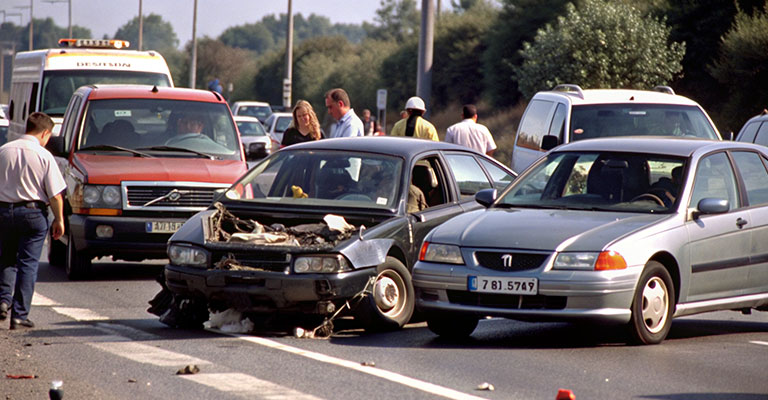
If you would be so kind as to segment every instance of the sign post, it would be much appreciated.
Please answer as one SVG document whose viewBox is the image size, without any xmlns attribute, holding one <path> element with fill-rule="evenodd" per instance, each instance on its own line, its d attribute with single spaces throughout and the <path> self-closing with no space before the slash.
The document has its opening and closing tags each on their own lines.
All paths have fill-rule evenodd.
<svg viewBox="0 0 768 400">
<path fill-rule="evenodd" d="M 377 118 L 379 122 L 382 131 L 385 132 L 386 130 L 386 115 L 387 93 L 387 89 L 377 89 Z"/>
</svg>

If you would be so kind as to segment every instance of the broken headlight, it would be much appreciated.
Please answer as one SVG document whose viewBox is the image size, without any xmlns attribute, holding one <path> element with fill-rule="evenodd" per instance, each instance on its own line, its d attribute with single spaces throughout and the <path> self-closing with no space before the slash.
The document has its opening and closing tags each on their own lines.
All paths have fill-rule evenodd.
<svg viewBox="0 0 768 400">
<path fill-rule="evenodd" d="M 168 255 L 172 264 L 206 268 L 208 265 L 209 256 L 208 252 L 200 248 L 188 245 L 171 244 L 168 248 Z"/>
<path fill-rule="evenodd" d="M 294 262 L 293 267 L 295 273 L 338 273 L 353 270 L 344 256 L 340 255 L 319 255 L 317 256 L 301 256 L 296 258 Z"/>
</svg>

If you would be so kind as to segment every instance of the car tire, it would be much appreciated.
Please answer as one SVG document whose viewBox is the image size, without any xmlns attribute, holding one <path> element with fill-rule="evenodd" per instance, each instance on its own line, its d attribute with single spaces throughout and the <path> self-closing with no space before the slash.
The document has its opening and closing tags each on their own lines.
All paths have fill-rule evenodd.
<svg viewBox="0 0 768 400">
<path fill-rule="evenodd" d="M 479 321 L 478 317 L 471 315 L 455 315 L 438 313 L 440 314 L 427 315 L 426 319 L 429 330 L 441 337 L 452 339 L 462 339 L 468 337 L 473 333 L 477 326 Z"/>
<path fill-rule="evenodd" d="M 376 268 L 376 278 L 370 293 L 364 297 L 356 309 L 355 318 L 362 323 L 366 330 L 375 332 L 395 330 L 404 326 L 410 319 L 414 312 L 415 296 L 410 273 L 400 261 L 392 257 L 387 257 L 386 261 Z"/>
<path fill-rule="evenodd" d="M 59 240 L 53 240 L 49 233 L 48 240 L 49 238 L 49 248 L 48 259 L 50 265 L 60 266 L 64 266 L 66 262 L 67 252 L 67 248 L 65 244 Z"/>
<path fill-rule="evenodd" d="M 675 306 L 675 289 L 670 275 L 666 268 L 660 263 L 655 261 L 649 261 L 640 276 L 631 307 L 631 319 L 629 325 L 632 342 L 638 344 L 659 344 L 665 339 L 670 329 Z"/>
<path fill-rule="evenodd" d="M 66 251 L 65 271 L 67 276 L 70 280 L 80 280 L 85 278 L 90 273 L 92 264 L 91 262 L 91 258 L 85 254 L 79 253 L 76 249 L 72 236 L 70 235 L 67 242 Z"/>
</svg>

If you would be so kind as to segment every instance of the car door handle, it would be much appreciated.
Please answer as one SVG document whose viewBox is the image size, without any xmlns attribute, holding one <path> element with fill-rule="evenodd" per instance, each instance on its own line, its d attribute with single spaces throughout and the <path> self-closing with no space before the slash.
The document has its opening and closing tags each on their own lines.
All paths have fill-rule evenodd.
<svg viewBox="0 0 768 400">
<path fill-rule="evenodd" d="M 741 228 L 748 223 L 748 221 L 744 219 L 740 218 L 738 218 L 736 222 L 736 225 L 740 228 Z"/>
</svg>

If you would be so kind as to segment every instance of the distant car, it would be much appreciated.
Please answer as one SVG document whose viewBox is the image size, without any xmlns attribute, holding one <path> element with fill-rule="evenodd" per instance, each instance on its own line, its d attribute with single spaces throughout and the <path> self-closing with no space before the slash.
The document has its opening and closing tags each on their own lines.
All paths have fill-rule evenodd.
<svg viewBox="0 0 768 400">
<path fill-rule="evenodd" d="M 273 113 L 269 103 L 257 101 L 237 101 L 232 106 L 233 115 L 251 116 L 258 118 L 260 122 L 264 123 L 268 117 Z"/>
<path fill-rule="evenodd" d="M 716 140 L 721 138 L 714 124 L 701 106 L 693 100 L 676 94 L 668 86 L 658 86 L 652 90 L 600 89 L 584 89 L 574 84 L 561 84 L 550 90 L 536 93 L 528 104 L 518 127 L 517 137 L 513 149 L 511 169 L 521 172 L 555 145 L 591 138 L 614 136 L 691 136 Z"/>
<path fill-rule="evenodd" d="M 487 207 L 452 218 L 426 235 L 413 276 L 418 306 L 424 313 L 430 330 L 442 336 L 469 336 L 481 318 L 491 316 L 530 321 L 579 321 L 626 324 L 633 340 L 642 344 L 658 344 L 667 336 L 673 318 L 714 310 L 734 310 L 748 313 L 753 308 L 768 312 L 768 149 L 761 146 L 725 141 L 658 137 L 593 139 L 562 145 L 548 153 L 497 196 L 494 190 L 478 191 L 476 200 Z"/>
<path fill-rule="evenodd" d="M 3 119 L 8 120 L 9 118 L 8 112 L 9 108 L 9 105 L 5 104 L 0 104 L 0 119 Z"/>
<path fill-rule="evenodd" d="M 267 131 L 272 137 L 275 140 L 279 143 L 283 142 L 282 141 L 284 131 L 291 125 L 292 121 L 292 113 L 288 112 L 275 112 L 267 118 L 264 126 Z"/>
<path fill-rule="evenodd" d="M 415 301 L 410 271 L 417 258 L 421 241 L 430 229 L 454 215 L 481 207 L 471 196 L 480 189 L 506 186 L 514 177 L 513 172 L 493 159 L 466 148 L 450 144 L 409 138 L 381 137 L 361 137 L 342 140 L 324 140 L 295 144 L 276 152 L 258 164 L 221 195 L 216 205 L 190 219 L 168 242 L 169 263 L 165 268 L 165 283 L 182 311 L 198 309 L 200 322 L 208 318 L 208 309 L 219 311 L 231 308 L 244 313 L 325 318 L 339 311 L 351 313 L 371 330 L 402 327 L 412 317 Z M 332 221 L 341 218 L 350 226 L 343 228 Z M 155 314 L 162 315 L 168 310 L 156 309 Z"/>
<path fill-rule="evenodd" d="M 764 146 L 768 146 L 768 110 L 764 110 L 762 113 L 748 120 L 741 129 L 736 137 L 735 141 L 760 144 Z"/>
<path fill-rule="evenodd" d="M 248 160 L 260 159 L 270 155 L 273 149 L 279 148 L 279 143 L 275 143 L 267 133 L 259 120 L 254 117 L 234 115 L 234 120 L 240 133 L 240 137 Z"/>
</svg>

